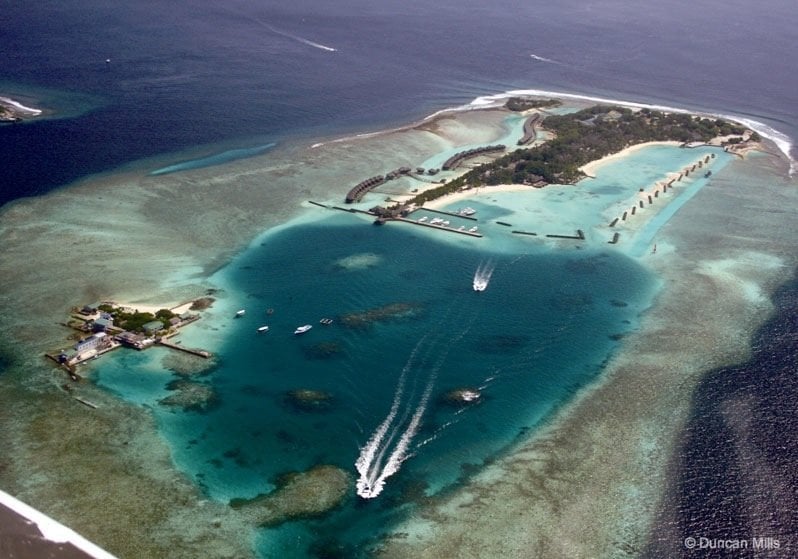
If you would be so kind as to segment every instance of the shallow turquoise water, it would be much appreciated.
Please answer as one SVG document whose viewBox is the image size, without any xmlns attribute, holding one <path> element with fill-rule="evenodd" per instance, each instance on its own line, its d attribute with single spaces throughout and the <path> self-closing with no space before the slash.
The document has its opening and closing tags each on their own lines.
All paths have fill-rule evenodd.
<svg viewBox="0 0 798 559">
<path fill-rule="evenodd" d="M 656 282 L 642 267 L 623 255 L 597 250 L 554 251 L 538 245 L 523 252 L 488 253 L 486 239 L 471 239 L 471 246 L 438 242 L 428 233 L 401 226 L 372 227 L 347 215 L 335 215 L 319 222 L 286 228 L 264 237 L 214 278 L 227 295 L 215 305 L 216 317 L 186 332 L 185 343 L 210 347 L 219 354 L 219 365 L 211 374 L 194 379 L 211 385 L 221 402 L 207 412 L 177 412 L 157 404 L 171 375 L 140 370 L 135 362 L 157 368 L 156 352 L 120 352 L 99 364 L 99 382 L 135 403 L 153 406 L 177 465 L 195 479 L 210 497 L 224 502 L 235 497 L 251 497 L 270 490 L 277 474 L 329 462 L 345 469 L 357 480 L 356 459 L 395 406 L 396 412 L 383 437 L 375 442 L 378 456 L 363 468 L 376 480 L 393 464 L 398 472 L 384 478 L 385 488 L 376 499 L 364 500 L 353 494 L 344 507 L 323 520 L 287 524 L 261 534 L 260 550 L 304 556 L 308 544 L 329 537 L 357 544 L 390 526 L 392 518 L 408 511 L 397 506 L 416 492 L 434 493 L 455 483 L 468 469 L 501 451 L 519 435 L 536 426 L 579 387 L 593 379 L 622 334 L 634 328 L 639 313 L 648 305 Z M 317 411 L 300 410 L 286 398 L 286 392 L 299 388 L 322 390 L 333 396 L 329 408 Z M 372 321 L 360 327 L 345 326 L 342 315 L 401 304 L 401 315 Z M 464 386 L 482 390 L 481 402 L 467 407 L 451 407 L 441 399 L 447 391 Z M 476 268 L 494 268 L 487 291 L 475 293 L 471 285 Z M 294 327 L 307 323 L 315 326 L 305 336 L 293 336 Z M 318 324 L 321 316 L 337 319 L 330 327 Z M 236 308 L 248 309 L 244 318 L 232 319 Z M 255 333 L 263 323 L 271 327 L 267 334 Z M 135 379 L 148 374 L 145 384 Z"/>
</svg>

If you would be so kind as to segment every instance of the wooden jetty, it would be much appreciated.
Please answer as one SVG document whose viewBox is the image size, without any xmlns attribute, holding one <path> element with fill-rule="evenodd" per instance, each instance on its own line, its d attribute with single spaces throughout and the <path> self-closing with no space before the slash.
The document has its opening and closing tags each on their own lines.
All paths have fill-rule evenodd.
<svg viewBox="0 0 798 559">
<path fill-rule="evenodd" d="M 537 233 L 518 230 L 512 230 L 511 233 L 515 234 L 533 236 L 537 236 Z"/>
<path fill-rule="evenodd" d="M 542 117 L 541 113 L 536 113 L 526 120 L 523 126 L 523 130 L 524 134 L 521 139 L 517 143 L 518 146 L 523 145 L 528 143 L 536 138 L 537 134 L 536 126 L 541 121 Z"/>
<path fill-rule="evenodd" d="M 348 193 L 345 199 L 345 203 L 352 203 L 358 201 L 369 191 L 386 182 L 386 177 L 382 175 L 376 175 L 378 176 L 371 177 L 355 185 Z"/>
<path fill-rule="evenodd" d="M 568 239 L 579 240 L 585 240 L 584 232 L 579 228 L 576 235 L 549 234 L 544 235 L 548 238 Z"/>
<path fill-rule="evenodd" d="M 458 153 L 446 160 L 442 166 L 442 170 L 451 170 L 455 168 L 466 159 L 489 153 L 501 152 L 505 150 L 506 146 L 502 144 L 498 144 L 496 145 L 487 146 L 466 150 Z"/>
<path fill-rule="evenodd" d="M 438 225 L 425 222 L 420 222 L 415 220 L 402 217 L 389 217 L 391 218 L 381 217 L 382 223 L 390 221 L 395 221 L 409 223 L 414 225 L 426 227 L 464 235 L 474 237 L 482 238 L 484 236 L 478 232 L 474 232 L 463 229 L 456 229 L 446 226 Z"/>
<path fill-rule="evenodd" d="M 474 217 L 470 216 L 463 215 L 459 213 L 453 212 L 449 212 L 441 210 L 426 208 L 422 206 L 415 211 L 423 210 L 424 211 L 440 214 L 463 219 L 474 221 L 478 221 L 478 219 Z"/>
<path fill-rule="evenodd" d="M 211 353 L 205 350 L 184 347 L 172 342 L 165 338 L 161 338 L 156 342 L 159 344 L 166 347 L 187 353 L 204 358 L 208 358 L 213 357 Z"/>
</svg>

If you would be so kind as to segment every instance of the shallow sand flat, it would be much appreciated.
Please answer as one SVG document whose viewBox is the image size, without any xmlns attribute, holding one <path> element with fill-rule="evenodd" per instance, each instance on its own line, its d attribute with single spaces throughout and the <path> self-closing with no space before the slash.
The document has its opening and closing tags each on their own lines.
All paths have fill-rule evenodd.
<svg viewBox="0 0 798 559">
<path fill-rule="evenodd" d="M 46 351 L 68 346 L 70 331 L 60 325 L 72 306 L 105 299 L 168 307 L 205 294 L 209 274 L 225 264 L 256 235 L 304 212 L 305 220 L 328 215 L 327 210 L 301 207 L 309 199 L 341 204 L 347 190 L 363 178 L 421 160 L 437 150 L 451 149 L 467 137 L 471 141 L 490 141 L 504 133 L 503 112 L 485 111 L 449 116 L 424 124 L 420 129 L 382 134 L 366 139 L 350 139 L 311 149 L 306 146 L 281 146 L 266 155 L 221 166 L 155 177 L 138 170 L 98 177 L 42 197 L 20 200 L 0 209 L 0 283 L 5 287 L 0 296 L 0 343 L 7 359 L 0 381 L 0 439 L 0 487 L 121 557 L 245 557 L 250 555 L 252 527 L 224 506 L 203 502 L 196 486 L 174 469 L 167 445 L 157 435 L 156 425 L 147 410 L 128 405 L 87 383 L 73 385 L 78 395 L 99 405 L 95 411 L 77 402 L 59 387 L 68 379 L 41 355 Z M 363 202 L 371 205 L 385 196 L 376 193 Z"/>
<path fill-rule="evenodd" d="M 795 271 L 798 225 L 793 218 L 798 198 L 798 182 L 786 180 L 786 162 L 767 156 L 730 164 L 669 221 L 657 237 L 666 250 L 643 258 L 664 279 L 664 286 L 654 306 L 644 316 L 641 330 L 627 339 L 622 350 L 611 359 L 603 381 L 584 390 L 575 401 L 565 406 L 538 435 L 493 463 L 461 489 L 430 501 L 419 514 L 405 522 L 382 546 L 380 557 L 440 557 L 455 554 L 459 557 L 590 557 L 633 556 L 642 550 L 653 514 L 666 485 L 664 477 L 674 440 L 689 410 L 691 393 L 703 371 L 746 358 L 750 333 L 765 320 L 772 306 L 755 293 L 769 293 Z"/>
</svg>

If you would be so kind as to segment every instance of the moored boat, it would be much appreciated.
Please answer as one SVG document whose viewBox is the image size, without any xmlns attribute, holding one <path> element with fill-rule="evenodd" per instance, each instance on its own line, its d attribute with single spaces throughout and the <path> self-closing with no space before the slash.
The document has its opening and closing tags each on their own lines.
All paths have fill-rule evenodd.
<svg viewBox="0 0 798 559">
<path fill-rule="evenodd" d="M 265 332 L 269 330 L 269 326 L 265 325 L 260 327 L 257 329 L 257 332 Z"/>
<path fill-rule="evenodd" d="M 239 309 L 235 314 L 235 316 L 236 318 L 241 317 L 245 315 L 246 311 L 245 309 Z"/>
<path fill-rule="evenodd" d="M 297 335 L 303 334 L 312 328 L 312 325 L 306 324 L 295 329 L 294 334 Z"/>
</svg>

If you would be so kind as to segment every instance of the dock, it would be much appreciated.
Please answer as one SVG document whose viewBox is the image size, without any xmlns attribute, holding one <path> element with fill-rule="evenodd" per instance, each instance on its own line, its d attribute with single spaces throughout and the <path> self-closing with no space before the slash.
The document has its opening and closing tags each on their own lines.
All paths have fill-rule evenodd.
<svg viewBox="0 0 798 559">
<path fill-rule="evenodd" d="M 482 238 L 484 236 L 478 232 L 474 232 L 463 229 L 456 229 L 446 226 L 432 224 L 425 222 L 420 222 L 411 219 L 400 217 L 394 217 L 390 218 L 382 218 L 383 222 L 394 221 L 403 222 L 419 226 L 427 227 L 439 230 L 466 235 L 467 236 Z"/>
<path fill-rule="evenodd" d="M 584 232 L 579 228 L 576 235 L 551 234 L 544 235 L 548 238 L 568 239 L 577 240 L 585 240 Z"/>
<path fill-rule="evenodd" d="M 204 358 L 208 358 L 212 357 L 212 353 L 205 350 L 185 347 L 172 342 L 164 338 L 162 338 L 155 342 L 165 347 L 166 347 L 187 353 Z"/>
<path fill-rule="evenodd" d="M 533 236 L 537 236 L 538 234 L 534 232 L 523 231 L 519 230 L 512 230 L 511 233 L 515 234 Z"/>
<path fill-rule="evenodd" d="M 470 216 L 463 215 L 459 213 L 453 212 L 449 212 L 441 210 L 426 208 L 422 206 L 415 211 L 423 210 L 424 211 L 450 216 L 473 221 L 478 221 L 478 219 L 474 217 Z"/>
</svg>

